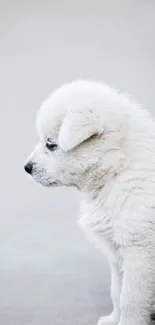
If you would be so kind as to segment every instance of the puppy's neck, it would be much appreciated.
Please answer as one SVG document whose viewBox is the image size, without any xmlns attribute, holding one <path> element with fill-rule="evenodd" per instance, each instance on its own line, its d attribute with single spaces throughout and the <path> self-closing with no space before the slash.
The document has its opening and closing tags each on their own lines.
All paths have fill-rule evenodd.
<svg viewBox="0 0 155 325">
<path fill-rule="evenodd" d="M 116 176 L 118 175 L 123 168 L 124 164 L 124 155 L 120 151 L 118 152 L 115 151 L 113 155 L 112 151 L 109 153 L 112 155 L 112 159 L 109 159 L 108 155 L 103 156 L 105 157 L 86 170 L 84 172 L 81 176 L 81 177 L 78 183 L 78 187 L 79 189 L 84 195 L 93 199 L 98 196 L 99 192 L 104 190 L 105 185 L 107 185 L 113 181 L 115 181 Z"/>
</svg>

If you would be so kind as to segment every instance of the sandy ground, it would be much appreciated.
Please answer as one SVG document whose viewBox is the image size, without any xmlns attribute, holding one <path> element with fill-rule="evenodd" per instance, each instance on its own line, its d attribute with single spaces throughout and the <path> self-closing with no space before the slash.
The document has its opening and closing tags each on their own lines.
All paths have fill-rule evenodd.
<svg viewBox="0 0 155 325">
<path fill-rule="evenodd" d="M 1 186 L 0 191 L 0 325 L 73 325 L 96 324 L 98 317 L 110 311 L 111 307 L 109 292 L 109 270 L 106 262 L 100 253 L 96 251 L 86 240 L 84 235 L 77 226 L 78 214 L 79 194 L 72 189 L 61 189 L 51 190 L 43 189 L 28 178 L 23 169 L 24 161 L 38 139 L 35 130 L 35 116 L 41 102 L 54 88 L 66 81 L 78 78 L 88 78 L 102 80 L 115 87 L 132 94 L 154 113 L 155 63 L 155 0 L 121 0 L 114 1 L 110 0 L 46 1 L 38 1 L 0 0 L 0 97 L 0 146 L 1 150 L 0 169 Z"/>
</svg>

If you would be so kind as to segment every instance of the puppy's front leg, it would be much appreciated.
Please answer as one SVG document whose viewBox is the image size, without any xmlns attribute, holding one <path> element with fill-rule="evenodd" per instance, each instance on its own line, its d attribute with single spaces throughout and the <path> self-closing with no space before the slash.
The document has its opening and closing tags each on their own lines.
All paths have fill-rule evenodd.
<svg viewBox="0 0 155 325">
<path fill-rule="evenodd" d="M 121 283 L 121 277 L 119 268 L 116 262 L 111 264 L 111 297 L 113 305 L 113 310 L 111 314 L 107 316 L 103 317 L 101 317 L 97 325 L 117 325 L 120 317 L 120 301 Z"/>
<path fill-rule="evenodd" d="M 123 274 L 122 289 L 120 305 L 121 311 L 120 321 L 119 321 L 118 325 L 150 325 L 150 316 L 152 305 L 153 298 L 155 290 L 155 260 L 152 248 L 150 252 L 148 247 L 131 247 L 129 248 L 123 249 Z"/>
</svg>

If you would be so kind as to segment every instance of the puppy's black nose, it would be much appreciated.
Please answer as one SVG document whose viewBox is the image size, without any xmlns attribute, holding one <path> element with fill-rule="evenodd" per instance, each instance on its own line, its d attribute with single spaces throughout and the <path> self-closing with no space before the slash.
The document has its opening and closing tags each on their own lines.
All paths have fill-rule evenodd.
<svg viewBox="0 0 155 325">
<path fill-rule="evenodd" d="M 27 163 L 24 167 L 25 171 L 29 174 L 33 173 L 32 172 L 32 169 L 33 167 L 32 163 Z"/>
</svg>

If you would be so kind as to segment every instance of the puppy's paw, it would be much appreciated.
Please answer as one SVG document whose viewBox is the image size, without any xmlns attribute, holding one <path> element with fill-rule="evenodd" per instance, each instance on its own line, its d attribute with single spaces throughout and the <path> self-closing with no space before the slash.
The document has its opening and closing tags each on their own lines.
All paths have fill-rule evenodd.
<svg viewBox="0 0 155 325">
<path fill-rule="evenodd" d="M 117 315 L 113 313 L 108 316 L 102 317 L 101 317 L 98 322 L 97 325 L 117 325 L 119 321 L 119 317 L 117 316 L 115 316 Z"/>
</svg>

